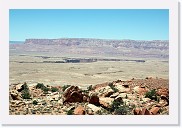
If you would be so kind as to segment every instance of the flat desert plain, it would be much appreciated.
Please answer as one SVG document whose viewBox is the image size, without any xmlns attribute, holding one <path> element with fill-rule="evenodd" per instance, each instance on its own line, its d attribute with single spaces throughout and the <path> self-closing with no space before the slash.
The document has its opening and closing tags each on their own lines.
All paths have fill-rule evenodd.
<svg viewBox="0 0 182 128">
<path fill-rule="evenodd" d="M 167 61 L 159 59 L 150 59 L 144 58 L 145 62 L 127 61 L 101 61 L 86 63 L 43 63 L 44 59 L 39 56 L 45 56 L 40 53 L 26 54 L 18 53 L 10 54 L 10 84 L 23 83 L 21 82 L 34 83 L 43 83 L 47 85 L 79 85 L 83 86 L 94 85 L 101 83 L 113 81 L 120 79 L 123 80 L 129 80 L 133 78 L 139 79 L 143 79 L 147 77 L 155 77 L 168 79 L 168 67 L 169 65 Z M 53 56 L 49 56 L 50 58 L 45 61 L 53 61 L 60 60 L 63 58 L 55 55 Z M 130 60 L 135 60 L 139 58 L 127 58 Z M 111 58 L 109 57 L 103 57 L 101 58 Z M 79 57 L 78 55 L 74 57 Z M 118 57 L 117 59 L 122 59 Z"/>
</svg>

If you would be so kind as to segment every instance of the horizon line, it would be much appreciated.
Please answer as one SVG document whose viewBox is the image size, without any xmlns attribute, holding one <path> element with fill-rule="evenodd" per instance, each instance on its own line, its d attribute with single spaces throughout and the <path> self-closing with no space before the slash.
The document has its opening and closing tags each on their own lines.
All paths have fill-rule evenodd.
<svg viewBox="0 0 182 128">
<path fill-rule="evenodd" d="M 118 40 L 119 41 L 126 40 L 141 41 L 169 41 L 169 39 L 155 39 L 151 40 L 139 39 L 112 39 L 108 38 L 110 39 L 98 38 L 88 38 L 80 37 L 82 38 L 77 37 L 79 38 L 71 37 L 63 37 L 59 38 L 28 38 L 24 40 L 9 40 L 10 43 L 10 41 L 14 41 L 25 42 L 26 40 L 33 39 L 41 39 L 39 40 L 44 39 L 52 40 L 56 39 L 54 40 L 59 39 L 89 39 L 104 40 Z"/>
</svg>

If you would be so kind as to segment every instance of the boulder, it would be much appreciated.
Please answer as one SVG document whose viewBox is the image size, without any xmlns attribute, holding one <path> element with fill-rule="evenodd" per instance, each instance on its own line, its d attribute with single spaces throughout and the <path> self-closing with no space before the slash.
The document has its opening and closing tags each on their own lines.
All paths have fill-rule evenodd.
<svg viewBox="0 0 182 128">
<path fill-rule="evenodd" d="M 112 98 L 116 98 L 119 94 L 119 92 L 117 92 L 113 94 L 109 97 Z"/>
<path fill-rule="evenodd" d="M 80 106 L 78 106 L 74 111 L 74 115 L 85 115 L 85 111 L 84 107 Z"/>
<path fill-rule="evenodd" d="M 152 100 L 149 98 L 142 98 L 143 103 L 144 102 L 148 102 Z"/>
<path fill-rule="evenodd" d="M 10 92 L 10 94 L 13 100 L 22 100 L 22 99 L 19 93 L 17 92 L 19 91 L 13 90 Z"/>
<path fill-rule="evenodd" d="M 158 107 L 153 107 L 150 111 L 151 114 L 154 115 L 155 115 L 159 112 L 160 108 Z"/>
<path fill-rule="evenodd" d="M 105 86 L 107 87 L 103 87 L 95 89 L 95 92 L 99 94 L 97 95 L 100 97 L 108 97 L 114 93 L 114 92 L 111 88 L 110 86 Z"/>
<path fill-rule="evenodd" d="M 157 90 L 157 95 L 162 96 L 169 97 L 169 90 L 166 88 L 161 88 Z"/>
<path fill-rule="evenodd" d="M 88 104 L 87 107 L 88 108 L 90 112 L 88 114 L 95 114 L 99 111 L 101 111 L 101 108 L 96 106 L 92 104 Z M 90 110 L 91 110 L 92 111 L 90 111 Z M 92 113 L 92 112 L 93 112 L 94 113 Z"/>
<path fill-rule="evenodd" d="M 16 86 L 15 84 L 15 89 L 18 90 L 20 90 L 21 89 L 23 84 L 17 84 Z"/>
<path fill-rule="evenodd" d="M 120 93 L 115 99 L 119 98 L 120 96 L 122 99 L 127 98 L 127 93 Z"/>
<path fill-rule="evenodd" d="M 92 104 L 96 105 L 100 105 L 99 100 L 99 98 L 96 93 L 92 93 L 90 96 L 89 103 Z"/>
<path fill-rule="evenodd" d="M 112 102 L 115 100 L 112 98 L 99 98 L 99 101 L 102 107 L 103 106 L 105 108 L 111 108 Z"/>
<path fill-rule="evenodd" d="M 138 94 L 142 95 L 149 91 L 145 86 L 137 86 L 133 88 L 134 92 L 138 93 Z"/>
<path fill-rule="evenodd" d="M 121 84 L 117 83 L 115 85 L 116 89 L 118 89 L 120 93 L 130 92 L 129 91 L 131 90 L 129 85 L 125 84 Z"/>
<path fill-rule="evenodd" d="M 141 108 L 135 108 L 133 111 L 134 115 L 151 115 L 149 111 L 145 108 L 139 109 Z"/>
<path fill-rule="evenodd" d="M 169 105 L 169 101 L 168 97 L 164 96 L 166 95 L 161 95 L 160 102 L 159 103 L 163 106 L 168 106 Z"/>
<path fill-rule="evenodd" d="M 141 110 L 139 109 L 141 108 L 137 108 L 133 109 L 134 116 L 135 115 L 139 115 Z"/>
<path fill-rule="evenodd" d="M 150 113 L 146 108 L 142 108 L 141 112 L 140 110 L 140 115 L 150 115 Z"/>
<path fill-rule="evenodd" d="M 77 87 L 79 86 L 71 86 L 69 87 L 65 90 L 63 94 L 64 98 L 63 103 L 70 102 L 83 102 L 83 96 L 82 91 Z"/>
</svg>

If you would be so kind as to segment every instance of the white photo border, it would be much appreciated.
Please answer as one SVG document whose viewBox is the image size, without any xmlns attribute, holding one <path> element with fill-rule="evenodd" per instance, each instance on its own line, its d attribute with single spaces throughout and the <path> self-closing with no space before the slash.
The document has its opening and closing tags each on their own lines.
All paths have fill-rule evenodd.
<svg viewBox="0 0 182 128">
<path fill-rule="evenodd" d="M 1 60 L 0 67 L 0 87 L 1 85 L 0 94 L 0 110 L 1 120 L 2 124 L 7 125 L 29 125 L 31 124 L 38 125 L 42 124 L 47 125 L 110 125 L 171 125 L 179 125 L 179 73 L 178 69 L 179 65 L 178 54 L 178 7 L 178 1 L 174 0 L 166 0 L 168 1 L 160 0 L 10 0 L 1 0 L 0 3 L 0 56 Z M 137 116 L 129 115 L 83 115 L 85 116 L 72 115 L 66 116 L 68 115 L 9 115 L 9 10 L 11 9 L 169 9 L 169 95 L 170 99 L 169 106 L 169 115 L 152 115 L 154 116 L 146 115 Z"/>
</svg>

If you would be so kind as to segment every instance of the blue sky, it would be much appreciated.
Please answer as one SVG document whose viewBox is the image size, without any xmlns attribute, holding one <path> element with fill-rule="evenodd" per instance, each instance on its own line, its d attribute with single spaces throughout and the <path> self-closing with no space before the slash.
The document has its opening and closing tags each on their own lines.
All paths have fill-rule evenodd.
<svg viewBox="0 0 182 128">
<path fill-rule="evenodd" d="M 121 9 L 111 9 L 113 10 L 108 9 L 102 10 L 104 9 L 85 9 L 81 10 L 73 9 L 60 9 L 58 10 L 54 9 L 50 10 L 20 9 L 11 9 L 9 14 L 10 36 L 10 41 L 23 41 L 29 38 L 46 38 L 50 39 L 59 38 L 88 38 L 111 39 L 122 39 L 145 40 L 169 40 L 169 11 L 166 9 Z"/>
</svg>

